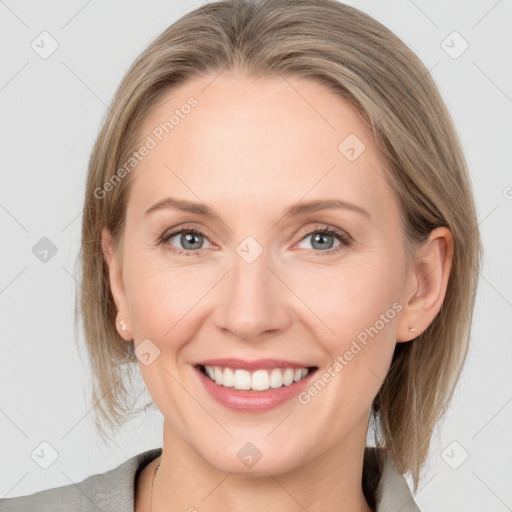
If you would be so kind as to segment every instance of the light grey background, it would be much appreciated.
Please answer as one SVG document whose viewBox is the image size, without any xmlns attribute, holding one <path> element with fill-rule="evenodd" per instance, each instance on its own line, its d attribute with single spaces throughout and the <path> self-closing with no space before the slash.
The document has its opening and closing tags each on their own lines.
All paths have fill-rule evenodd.
<svg viewBox="0 0 512 512">
<path fill-rule="evenodd" d="M 91 404 L 88 400 L 90 380 L 85 351 L 78 352 L 73 333 L 74 276 L 81 226 L 81 208 L 88 157 L 113 93 L 126 69 L 145 46 L 170 23 L 201 2 L 181 1 L 28 1 L 0 0 L 0 46 L 2 69 L 0 77 L 1 182 L 0 197 L 1 252 L 0 273 L 1 378 L 0 393 L 0 497 L 12 497 L 80 481 L 90 475 L 111 469 L 143 450 L 162 445 L 162 415 L 157 411 L 147 413 L 121 430 L 109 446 L 101 445 L 93 430 Z M 511 246 L 512 222 L 512 30 L 512 4 L 511 0 L 452 1 L 402 0 L 388 1 L 348 1 L 373 16 L 399 35 L 422 59 L 434 77 L 455 120 L 469 162 L 486 253 L 479 286 L 469 359 L 448 415 L 433 438 L 428 467 L 415 499 L 423 512 L 436 511 L 497 512 L 512 510 L 512 359 L 511 326 L 512 313 Z M 48 237 L 58 250 L 45 264 L 31 250 L 42 237 Z M 43 441 L 49 443 L 59 456 L 46 470 L 35 462 Z M 57 51 L 44 60 L 30 47 L 33 41 L 48 50 L 52 40 L 39 35 L 46 30 L 58 43 Z M 457 58 L 452 58 L 464 48 L 464 39 L 470 47 Z M 150 397 L 142 386 L 141 403 Z"/>
</svg>

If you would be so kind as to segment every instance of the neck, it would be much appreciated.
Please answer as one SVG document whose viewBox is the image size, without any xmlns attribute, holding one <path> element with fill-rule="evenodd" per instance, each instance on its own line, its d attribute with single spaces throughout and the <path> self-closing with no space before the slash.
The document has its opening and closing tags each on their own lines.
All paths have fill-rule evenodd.
<svg viewBox="0 0 512 512">
<path fill-rule="evenodd" d="M 207 462 L 164 422 L 164 438 L 162 456 L 158 461 L 160 465 L 153 485 L 152 512 L 168 511 L 232 512 L 242 510 L 246 512 L 266 511 L 293 512 L 300 510 L 315 512 L 329 510 L 339 512 L 371 512 L 362 492 L 362 473 L 366 431 L 364 436 L 358 435 L 358 439 L 346 438 L 327 453 L 323 453 L 284 473 L 274 474 L 267 472 L 259 476 L 220 471 Z M 155 466 L 151 464 L 152 474 Z"/>
</svg>

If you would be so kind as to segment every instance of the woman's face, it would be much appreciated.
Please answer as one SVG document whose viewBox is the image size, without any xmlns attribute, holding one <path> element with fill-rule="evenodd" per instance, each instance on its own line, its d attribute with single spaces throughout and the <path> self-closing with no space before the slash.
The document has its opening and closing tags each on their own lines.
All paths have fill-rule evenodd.
<svg viewBox="0 0 512 512">
<path fill-rule="evenodd" d="M 169 92 L 145 121 L 140 141 L 148 148 L 128 177 L 131 181 L 122 246 L 111 267 L 111 284 L 121 317 L 125 319 L 136 346 L 140 369 L 150 394 L 165 419 L 164 428 L 183 439 L 203 460 L 224 471 L 278 474 L 324 453 L 364 446 L 371 404 L 389 367 L 395 345 L 403 330 L 401 309 L 413 292 L 407 272 L 398 200 L 385 179 L 384 159 L 375 146 L 368 128 L 350 104 L 320 83 L 296 78 L 252 78 L 227 72 L 195 79 Z M 213 379 L 223 378 L 226 386 L 215 383 L 201 371 L 200 365 L 212 366 Z M 233 385 L 259 388 L 242 391 L 233 389 Z M 302 380 L 298 380 L 310 367 L 316 367 Z"/>
</svg>

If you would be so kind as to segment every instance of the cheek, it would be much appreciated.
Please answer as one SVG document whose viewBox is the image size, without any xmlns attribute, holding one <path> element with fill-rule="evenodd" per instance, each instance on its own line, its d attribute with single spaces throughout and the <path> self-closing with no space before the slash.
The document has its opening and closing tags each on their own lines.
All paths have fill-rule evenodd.
<svg viewBox="0 0 512 512">
<path fill-rule="evenodd" d="M 301 262 L 276 269 L 300 300 L 295 303 L 302 323 L 306 323 L 313 334 L 331 356 L 338 355 L 348 349 L 351 341 L 361 335 L 378 322 L 377 329 L 381 326 L 380 316 L 390 309 L 399 297 L 403 279 L 403 255 L 388 245 L 383 244 L 365 252 L 350 254 L 338 263 L 321 265 Z M 195 263 L 195 256 L 184 257 L 184 262 L 171 262 L 171 258 L 153 248 L 149 251 L 144 249 L 126 252 L 123 269 L 126 294 L 134 337 L 138 341 L 146 338 L 171 342 L 174 338 L 184 344 L 197 326 L 197 316 L 206 314 L 204 308 L 212 305 L 207 296 L 217 284 L 224 270 L 208 264 Z M 379 339 L 390 334 L 395 322 L 391 319 L 378 334 L 368 339 Z M 286 301 L 293 300 L 286 291 L 283 295 L 276 294 L 273 300 L 282 301 L 277 307 L 286 305 Z"/>
<path fill-rule="evenodd" d="M 301 297 L 307 298 L 307 306 L 335 333 L 335 337 L 350 335 L 355 336 L 359 330 L 375 323 L 379 318 L 381 313 L 385 313 L 399 299 L 403 285 L 403 274 L 399 260 L 388 258 L 384 255 L 373 255 L 365 261 L 360 261 L 355 264 L 344 264 L 337 268 L 328 269 L 320 273 L 316 273 L 313 279 L 303 279 L 295 278 L 296 288 Z"/>
<path fill-rule="evenodd" d="M 347 418 L 359 417 L 367 411 L 381 386 L 389 368 L 396 343 L 396 322 L 402 307 L 399 301 L 398 286 L 392 272 L 382 277 L 375 267 L 373 272 L 367 267 L 365 272 L 351 272 L 341 278 L 336 282 L 332 281 L 322 289 L 323 299 L 318 296 L 317 307 L 323 322 L 330 330 L 316 338 L 326 355 L 323 367 L 316 378 L 328 382 L 316 405 L 318 414 L 326 414 L 326 424 L 337 425 L 341 432 Z M 325 407 L 325 413 L 321 412 L 322 404 L 337 404 L 332 409 Z M 310 388 L 306 393 L 312 392 L 314 397 L 315 390 Z"/>
<path fill-rule="evenodd" d="M 201 273 L 198 266 L 175 266 L 162 262 L 162 258 L 156 258 L 143 252 L 131 256 L 125 260 L 125 288 L 135 339 L 150 338 L 156 341 L 165 338 L 169 339 L 174 338 L 173 332 L 182 331 L 194 319 L 194 308 L 213 285 L 208 286 L 209 278 Z"/>
<path fill-rule="evenodd" d="M 369 369 L 382 378 L 387 370 L 396 342 L 396 324 L 398 316 L 403 306 L 399 301 L 404 280 L 404 261 L 398 251 L 388 249 L 357 256 L 335 269 L 326 269 L 322 275 L 316 274 L 314 281 L 308 280 L 301 283 L 302 289 L 296 293 L 307 298 L 307 306 L 315 315 L 308 327 L 316 334 L 316 338 L 332 362 L 342 355 L 343 372 L 346 376 L 350 375 L 351 386 L 361 379 L 369 379 Z M 374 386 L 367 381 L 358 383 L 364 387 L 369 386 L 375 392 Z M 312 287 L 311 283 L 319 283 Z"/>
</svg>

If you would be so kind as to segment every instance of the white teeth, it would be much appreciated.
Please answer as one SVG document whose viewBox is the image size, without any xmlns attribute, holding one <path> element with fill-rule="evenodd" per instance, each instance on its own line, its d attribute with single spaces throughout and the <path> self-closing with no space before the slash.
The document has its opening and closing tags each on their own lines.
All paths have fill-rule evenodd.
<svg viewBox="0 0 512 512">
<path fill-rule="evenodd" d="M 273 369 L 270 375 L 270 387 L 274 388 L 278 388 L 283 386 L 283 377 L 282 372 L 281 370 L 276 368 L 277 369 Z"/>
<path fill-rule="evenodd" d="M 287 368 L 284 373 L 283 376 L 283 384 L 287 386 L 293 383 L 294 379 L 294 370 L 289 368 Z"/>
<path fill-rule="evenodd" d="M 269 373 L 265 370 L 258 370 L 253 373 L 251 380 L 251 389 L 260 391 L 269 389 L 270 383 Z"/>
<path fill-rule="evenodd" d="M 271 388 L 277 388 L 290 385 L 301 380 L 308 375 L 309 371 L 307 368 L 296 368 L 298 369 L 287 368 L 283 369 L 277 368 L 270 370 L 256 370 L 252 374 L 248 371 L 240 369 L 235 370 L 230 368 L 225 368 L 209 366 L 204 366 L 205 370 L 208 376 L 217 384 L 226 387 L 233 387 L 239 390 L 244 390 L 265 391 Z"/>
<path fill-rule="evenodd" d="M 228 368 L 227 367 L 224 371 L 223 376 L 223 380 L 222 384 L 226 387 L 232 387 L 234 384 L 234 374 L 232 370 Z"/>
<path fill-rule="evenodd" d="M 303 369 L 296 369 L 294 375 L 294 381 L 296 382 L 300 380 L 306 376 L 308 372 L 309 371 L 305 368 L 301 368 Z"/>
<path fill-rule="evenodd" d="M 234 381 L 233 385 L 236 389 L 243 390 L 247 390 L 251 389 L 251 376 L 249 372 L 244 370 L 236 370 L 234 376 Z"/>
</svg>

